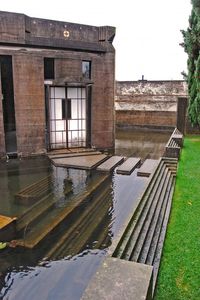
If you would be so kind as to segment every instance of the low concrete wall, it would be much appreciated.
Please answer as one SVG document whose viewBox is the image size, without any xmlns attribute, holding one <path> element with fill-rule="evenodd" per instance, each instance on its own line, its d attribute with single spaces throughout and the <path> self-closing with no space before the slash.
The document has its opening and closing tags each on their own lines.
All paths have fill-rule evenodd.
<svg viewBox="0 0 200 300">
<path fill-rule="evenodd" d="M 155 128 L 166 129 L 175 127 L 177 122 L 177 97 L 187 97 L 187 85 L 185 81 L 152 81 L 142 80 L 140 81 L 117 81 L 116 84 L 115 109 L 116 115 L 116 126 L 121 127 L 134 126 Z"/>
</svg>

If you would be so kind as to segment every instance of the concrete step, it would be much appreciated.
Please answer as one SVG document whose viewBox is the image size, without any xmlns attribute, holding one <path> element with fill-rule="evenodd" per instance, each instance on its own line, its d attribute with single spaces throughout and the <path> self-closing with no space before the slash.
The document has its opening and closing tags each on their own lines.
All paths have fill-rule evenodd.
<svg viewBox="0 0 200 300">
<path fill-rule="evenodd" d="M 111 157 L 97 167 L 97 170 L 100 171 L 110 172 L 111 171 L 117 166 L 124 161 L 124 157 L 118 156 L 113 156 Z"/>
<path fill-rule="evenodd" d="M 52 190 L 52 177 L 53 176 L 49 175 L 34 183 L 21 190 L 16 194 L 15 195 L 15 202 L 25 205 L 27 205 L 29 206 L 41 199 L 43 197 L 50 193 Z"/>
<path fill-rule="evenodd" d="M 166 232 L 171 209 L 172 201 L 175 185 L 175 178 L 173 178 L 172 188 L 171 189 L 169 199 L 167 206 L 164 220 L 162 226 L 159 238 L 157 245 L 153 262 L 151 263 L 153 266 L 154 270 L 153 285 L 152 292 L 154 295 L 154 292 L 156 284 L 158 274 L 160 263 L 162 253 L 162 249 L 163 249 Z"/>
<path fill-rule="evenodd" d="M 58 240 L 51 249 L 45 256 L 47 259 L 51 258 L 56 258 L 64 252 L 66 253 L 67 252 L 66 247 L 67 249 L 66 242 L 69 246 L 70 245 L 75 241 L 80 245 L 80 241 L 79 241 L 82 235 L 82 232 L 84 232 L 88 225 L 88 221 L 93 217 L 95 218 L 95 223 L 98 224 L 95 214 L 95 212 L 99 211 L 101 207 L 105 205 L 106 203 L 110 205 L 107 200 L 107 198 L 109 195 L 111 190 L 109 185 L 108 185 L 104 187 L 99 191 L 99 195 L 94 197 L 93 201 L 87 205 L 86 209 L 82 211 L 76 219 L 70 226 L 67 231 L 65 229 L 65 232 Z"/>
<path fill-rule="evenodd" d="M 159 186 L 158 178 L 160 178 L 164 172 L 163 169 L 164 162 L 161 161 L 156 171 L 153 175 L 149 184 L 141 199 L 138 207 L 130 221 L 120 241 L 113 254 L 113 256 L 121 258 L 124 258 L 124 256 L 127 250 L 125 249 L 129 246 L 128 244 L 130 241 L 135 228 L 140 217 L 143 212 L 148 204 L 148 200 L 153 190 L 155 185 Z"/>
<path fill-rule="evenodd" d="M 31 227 L 31 231 L 27 233 L 24 237 L 24 239 L 17 240 L 17 244 L 18 246 L 22 246 L 28 248 L 33 248 L 37 246 L 42 240 L 62 222 L 68 217 L 78 208 L 80 208 L 80 205 L 85 202 L 83 201 L 88 201 L 97 190 L 105 183 L 108 178 L 108 174 L 100 178 L 95 184 L 93 182 L 88 188 L 88 189 L 81 194 L 73 198 L 73 200 L 68 202 L 65 207 L 59 208 L 55 210 L 51 210 L 41 221 L 32 228 Z"/>
<path fill-rule="evenodd" d="M 140 168 L 137 173 L 138 176 L 143 176 L 148 177 L 153 173 L 157 166 L 159 162 L 159 160 L 150 159 L 146 159 Z"/>
<path fill-rule="evenodd" d="M 171 174 L 170 179 L 168 184 L 168 188 L 166 192 L 165 199 L 164 198 L 162 209 L 159 216 L 154 232 L 148 252 L 147 256 L 145 257 L 143 261 L 147 264 L 152 265 L 154 261 L 154 258 L 156 254 L 157 245 L 159 240 L 161 231 L 166 214 L 167 210 L 168 203 L 171 202 L 171 199 L 173 195 L 173 188 L 174 188 L 173 184 L 174 180 L 174 176 L 172 175 Z"/>
<path fill-rule="evenodd" d="M 154 188 L 151 195 L 150 195 L 148 204 L 146 208 L 143 212 L 140 218 L 132 235 L 128 251 L 126 254 L 126 258 L 127 260 L 127 255 L 129 260 L 136 261 L 138 257 L 146 235 L 151 218 L 154 214 L 157 203 L 165 181 L 167 176 L 167 172 L 164 165 L 163 170 L 164 168 L 164 171 L 161 176 L 158 180 L 158 185 L 155 185 L 155 190 Z"/>
<path fill-rule="evenodd" d="M 147 256 L 150 255 L 149 251 L 152 244 L 153 239 L 156 239 L 156 232 L 159 237 L 159 229 L 160 227 L 161 229 L 164 216 L 167 203 L 169 197 L 169 193 L 171 188 L 172 181 L 171 174 L 172 173 L 168 172 L 166 180 L 163 186 L 162 192 L 161 193 L 159 197 L 160 198 L 153 216 L 151 217 L 150 224 L 147 224 L 148 228 L 145 239 L 142 246 L 141 250 L 139 254 L 136 258 L 138 262 L 142 263 L 146 263 Z M 154 255 L 154 253 L 151 254 Z M 157 231 L 155 230 L 158 229 Z"/>
<path fill-rule="evenodd" d="M 118 174 L 129 175 L 133 172 L 136 167 L 140 164 L 141 160 L 141 158 L 129 157 L 131 158 L 126 159 L 124 163 L 118 167 L 116 171 Z"/>
</svg>

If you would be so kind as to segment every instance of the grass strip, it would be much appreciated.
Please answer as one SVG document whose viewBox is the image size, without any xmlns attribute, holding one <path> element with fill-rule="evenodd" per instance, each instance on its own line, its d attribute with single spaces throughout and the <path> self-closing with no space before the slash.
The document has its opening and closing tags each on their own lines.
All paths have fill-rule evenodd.
<svg viewBox="0 0 200 300">
<path fill-rule="evenodd" d="M 154 300 L 193 300 L 200 299 L 200 136 L 189 136 L 184 138 L 184 145 L 179 163 L 175 190 L 170 218 L 162 258 Z"/>
</svg>

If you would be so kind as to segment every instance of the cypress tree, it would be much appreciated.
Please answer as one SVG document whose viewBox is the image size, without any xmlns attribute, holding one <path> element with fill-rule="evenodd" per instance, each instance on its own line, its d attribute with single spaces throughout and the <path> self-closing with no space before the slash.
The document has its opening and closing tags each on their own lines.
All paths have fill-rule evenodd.
<svg viewBox="0 0 200 300">
<path fill-rule="evenodd" d="M 188 83 L 189 103 L 189 107 L 188 111 L 191 122 L 194 125 L 200 125 L 200 0 L 192 0 L 192 10 L 191 15 L 189 19 L 189 26 L 186 31 L 182 30 L 184 41 L 182 45 L 184 47 L 185 51 L 188 55 L 188 59 L 187 63 L 188 69 L 187 81 Z"/>
</svg>

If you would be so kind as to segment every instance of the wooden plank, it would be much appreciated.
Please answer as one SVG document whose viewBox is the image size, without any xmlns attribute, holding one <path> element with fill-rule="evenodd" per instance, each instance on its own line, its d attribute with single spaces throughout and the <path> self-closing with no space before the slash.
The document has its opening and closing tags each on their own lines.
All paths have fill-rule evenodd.
<svg viewBox="0 0 200 300">
<path fill-rule="evenodd" d="M 99 166 L 98 166 L 97 170 L 102 171 L 110 172 L 111 171 L 122 162 L 124 161 L 124 157 L 118 156 L 113 156 L 111 157 L 104 162 Z"/>
<path fill-rule="evenodd" d="M 117 168 L 117 173 L 120 174 L 126 175 L 130 175 L 133 171 L 139 164 L 141 160 L 141 158 L 129 157 L 131 158 L 129 158 L 121 165 Z"/>
<path fill-rule="evenodd" d="M 138 171 L 137 174 L 138 176 L 142 176 L 149 177 L 151 174 L 155 169 L 158 164 L 158 160 L 150 159 L 146 159 L 142 166 L 141 167 Z"/>
</svg>

